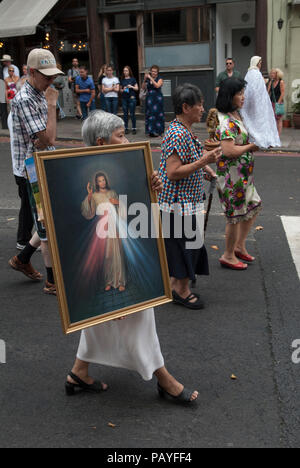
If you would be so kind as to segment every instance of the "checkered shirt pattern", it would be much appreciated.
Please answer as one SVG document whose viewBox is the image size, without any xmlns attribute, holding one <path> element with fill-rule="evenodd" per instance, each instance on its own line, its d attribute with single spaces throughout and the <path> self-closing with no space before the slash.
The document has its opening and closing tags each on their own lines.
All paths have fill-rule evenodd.
<svg viewBox="0 0 300 468">
<path fill-rule="evenodd" d="M 175 204 L 180 216 L 188 216 L 196 214 L 203 210 L 203 203 L 205 198 L 204 185 L 204 179 L 202 170 L 197 171 L 189 177 L 179 181 L 170 181 L 167 176 L 167 159 L 176 152 L 181 160 L 183 165 L 190 164 L 200 159 L 203 155 L 203 148 L 198 138 L 194 135 L 176 118 L 169 127 L 165 135 L 162 145 L 162 154 L 160 166 L 160 176 L 164 185 L 163 191 L 159 195 L 159 203 L 161 211 L 171 213 L 175 213 Z"/>
<path fill-rule="evenodd" d="M 13 100 L 11 112 L 13 125 L 13 158 L 15 162 L 15 166 L 20 174 L 22 173 L 25 178 L 27 178 L 25 168 L 25 159 L 33 154 L 35 150 L 34 145 L 34 141 L 37 137 L 38 132 L 46 131 L 48 119 L 48 108 L 47 101 L 43 93 L 40 92 L 33 88 L 27 81 L 23 87 Z M 47 150 L 55 150 L 55 147 L 48 147 Z"/>
</svg>

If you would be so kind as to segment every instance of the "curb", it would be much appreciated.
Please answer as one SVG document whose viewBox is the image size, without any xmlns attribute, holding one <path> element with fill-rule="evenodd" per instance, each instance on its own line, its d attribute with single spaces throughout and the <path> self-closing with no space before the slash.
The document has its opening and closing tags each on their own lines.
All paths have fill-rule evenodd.
<svg viewBox="0 0 300 468">
<path fill-rule="evenodd" d="M 267 153 L 277 154 L 284 153 L 300 153 L 300 146 L 299 149 L 280 148 L 262 151 L 262 152 Z M 57 138 L 57 142 L 64 141 L 69 141 L 82 142 L 82 139 L 77 137 L 61 137 L 61 136 Z M 149 139 L 151 147 L 159 148 L 162 147 L 160 143 L 153 142 Z M 0 137 L 8 137 L 9 139 L 9 133 L 1 132 L 1 129 L 0 132 Z"/>
</svg>

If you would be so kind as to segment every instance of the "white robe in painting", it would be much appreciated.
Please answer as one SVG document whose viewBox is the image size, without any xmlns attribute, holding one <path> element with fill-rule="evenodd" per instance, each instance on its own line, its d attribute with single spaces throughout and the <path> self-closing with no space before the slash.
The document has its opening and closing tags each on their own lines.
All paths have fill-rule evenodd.
<svg viewBox="0 0 300 468">
<path fill-rule="evenodd" d="M 247 84 L 245 92 L 245 103 L 241 111 L 241 113 L 246 129 L 248 130 L 250 142 L 255 144 L 262 149 L 266 149 L 270 147 L 281 147 L 281 143 L 278 132 L 273 109 L 266 87 L 265 82 L 261 73 L 258 69 L 250 69 L 245 78 Z"/>
<path fill-rule="evenodd" d="M 114 190 L 109 190 L 105 193 L 98 192 L 94 193 L 90 202 L 88 201 L 88 197 L 83 201 L 81 211 L 83 216 L 88 220 L 93 220 L 95 216 L 99 216 L 99 222 L 96 231 L 100 239 L 107 233 L 105 240 L 104 267 L 104 276 L 105 286 L 111 286 L 116 289 L 121 286 L 126 287 L 126 282 L 125 263 L 124 252 L 121 239 L 119 239 L 117 221 L 119 209 L 114 206 L 110 201 L 111 199 L 118 200 L 118 196 Z M 108 216 L 103 218 L 103 213 L 107 210 Z"/>
</svg>

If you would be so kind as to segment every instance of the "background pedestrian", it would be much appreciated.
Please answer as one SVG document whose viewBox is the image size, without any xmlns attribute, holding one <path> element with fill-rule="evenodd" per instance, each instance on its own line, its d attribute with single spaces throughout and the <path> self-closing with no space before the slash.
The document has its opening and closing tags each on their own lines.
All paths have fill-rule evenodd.
<svg viewBox="0 0 300 468">
<path fill-rule="evenodd" d="M 272 103 L 277 125 L 279 136 L 281 135 L 283 126 L 283 118 L 285 111 L 284 107 L 285 89 L 285 83 L 283 79 L 284 75 L 282 71 L 277 68 L 275 68 L 270 71 L 269 80 L 267 84 L 267 89 Z"/>
<path fill-rule="evenodd" d="M 76 107 L 77 112 L 76 116 L 77 120 L 82 118 L 82 114 L 79 97 L 76 92 L 75 86 L 75 82 L 77 77 L 81 75 L 80 74 L 79 62 L 77 58 L 73 58 L 72 63 L 72 68 L 68 70 L 68 79 L 69 89 L 72 91 L 73 95 L 74 104 Z"/>
<path fill-rule="evenodd" d="M 65 80 L 63 75 L 58 75 L 55 79 L 52 86 L 56 89 L 59 93 L 57 104 L 57 120 L 59 120 L 65 118 L 65 114 L 63 110 L 64 104 L 63 90 L 65 87 Z M 62 66 L 59 64 L 57 64 L 57 68 L 62 71 Z"/>
<path fill-rule="evenodd" d="M 122 76 L 120 81 L 121 86 L 120 90 L 122 95 L 122 103 L 123 115 L 125 126 L 125 133 L 128 134 L 129 132 L 128 123 L 128 112 L 130 112 L 131 119 L 132 123 L 132 132 L 135 136 L 136 132 L 136 116 L 135 114 L 137 101 L 136 98 L 136 94 L 139 89 L 137 82 L 133 75 L 132 69 L 128 66 L 124 67 Z"/>
<path fill-rule="evenodd" d="M 19 69 L 16 65 L 12 64 L 13 60 L 11 56 L 9 55 L 3 55 L 2 59 L 0 59 L 1 63 L 2 61 L 3 69 L 3 77 L 4 79 L 8 77 L 9 75 L 8 69 L 11 67 L 14 69 L 14 73 L 19 79 L 20 75 Z"/>
<path fill-rule="evenodd" d="M 17 93 L 17 83 L 19 79 L 14 73 L 14 69 L 11 65 L 8 69 L 9 76 L 3 81 L 5 81 L 6 89 L 6 100 L 8 112 L 10 112 L 12 100 L 13 100 Z"/>
<path fill-rule="evenodd" d="M 142 87 L 145 90 L 147 90 L 146 102 L 145 133 L 151 137 L 157 137 L 163 135 L 165 128 L 164 99 L 162 89 L 164 81 L 160 75 L 160 70 L 158 66 L 154 65 L 150 68 L 150 73 L 145 74 L 144 81 Z"/>
<path fill-rule="evenodd" d="M 88 76 L 88 70 L 86 66 L 80 66 L 80 76 L 77 77 L 75 81 L 75 90 L 77 95 L 78 93 L 81 108 L 82 118 L 84 121 L 88 116 L 89 112 L 96 109 L 95 96 L 96 96 L 95 85 L 93 79 Z"/>
<path fill-rule="evenodd" d="M 107 112 L 117 115 L 118 113 L 118 102 L 120 87 L 120 83 L 118 78 L 114 76 L 114 71 L 113 66 L 109 65 L 106 70 L 106 77 L 103 78 L 102 83 L 102 92 L 104 93 L 106 102 L 106 108 Z"/>
<path fill-rule="evenodd" d="M 18 91 L 22 88 L 25 83 L 25 81 L 27 81 L 29 77 L 28 75 L 28 71 L 27 64 L 24 64 L 22 67 L 22 75 L 20 79 L 17 83 L 17 89 Z"/>
<path fill-rule="evenodd" d="M 105 94 L 103 93 L 102 86 L 102 82 L 105 77 L 106 77 L 106 72 L 107 66 L 105 63 L 101 68 L 99 72 L 98 79 L 98 88 L 99 92 L 100 106 L 101 110 L 106 111 L 106 107 Z"/>
<path fill-rule="evenodd" d="M 218 93 L 220 88 L 221 83 L 225 80 L 232 77 L 241 79 L 242 77 L 239 71 L 235 70 L 235 61 L 231 58 L 227 58 L 226 63 L 226 69 L 218 75 L 216 82 L 216 93 Z"/>
</svg>

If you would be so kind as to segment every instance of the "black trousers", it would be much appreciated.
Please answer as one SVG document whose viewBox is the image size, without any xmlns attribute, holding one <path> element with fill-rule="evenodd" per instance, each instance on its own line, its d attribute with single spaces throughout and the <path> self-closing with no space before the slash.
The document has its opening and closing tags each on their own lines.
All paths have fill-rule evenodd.
<svg viewBox="0 0 300 468">
<path fill-rule="evenodd" d="M 19 214 L 19 222 L 17 236 L 17 242 L 25 246 L 30 240 L 32 236 L 33 223 L 34 224 L 32 215 L 27 186 L 27 180 L 22 177 L 15 176 L 16 183 L 18 186 L 18 190 L 19 196 L 21 200 L 21 206 Z"/>
</svg>

